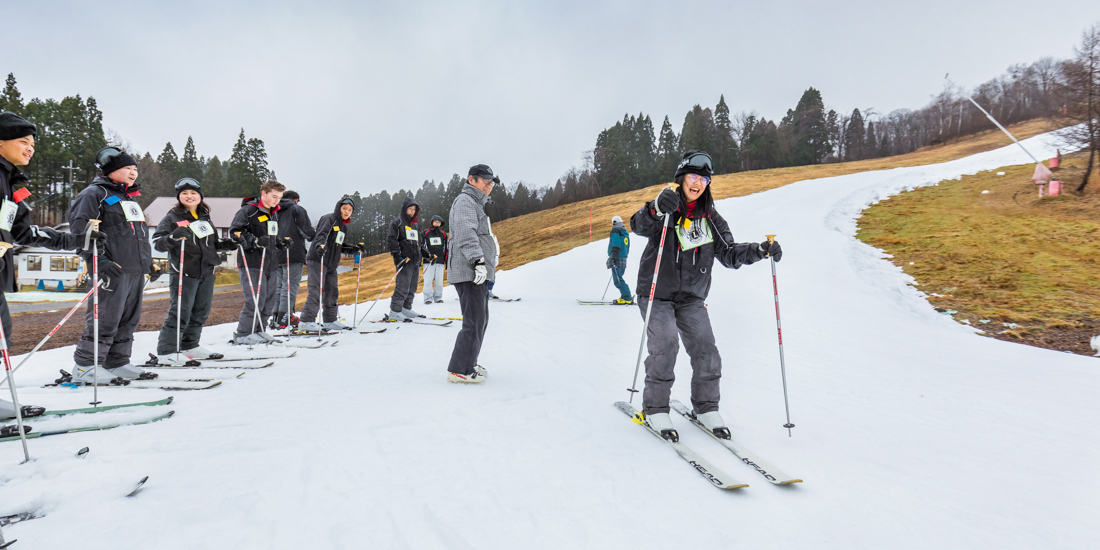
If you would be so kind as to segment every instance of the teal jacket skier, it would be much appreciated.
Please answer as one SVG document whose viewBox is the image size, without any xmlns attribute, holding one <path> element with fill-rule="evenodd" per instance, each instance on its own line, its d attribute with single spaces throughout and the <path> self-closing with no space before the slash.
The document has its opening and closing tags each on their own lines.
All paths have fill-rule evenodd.
<svg viewBox="0 0 1100 550">
<path fill-rule="evenodd" d="M 608 254 L 607 267 L 612 270 L 612 278 L 621 295 L 615 303 L 622 304 L 632 303 L 632 295 L 630 289 L 623 276 L 625 272 L 629 250 L 629 234 L 620 216 L 615 215 L 612 219 L 613 225 L 608 246 Z"/>
</svg>

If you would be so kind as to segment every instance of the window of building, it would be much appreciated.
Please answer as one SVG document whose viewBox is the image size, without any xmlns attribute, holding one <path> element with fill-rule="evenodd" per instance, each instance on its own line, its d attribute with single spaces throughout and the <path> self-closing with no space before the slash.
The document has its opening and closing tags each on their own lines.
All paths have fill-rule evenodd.
<svg viewBox="0 0 1100 550">
<path fill-rule="evenodd" d="M 50 271 L 57 272 L 75 272 L 79 270 L 80 258 L 72 256 L 50 256 Z"/>
<path fill-rule="evenodd" d="M 27 255 L 27 267 L 28 271 L 42 271 L 42 257 L 39 255 Z"/>
</svg>

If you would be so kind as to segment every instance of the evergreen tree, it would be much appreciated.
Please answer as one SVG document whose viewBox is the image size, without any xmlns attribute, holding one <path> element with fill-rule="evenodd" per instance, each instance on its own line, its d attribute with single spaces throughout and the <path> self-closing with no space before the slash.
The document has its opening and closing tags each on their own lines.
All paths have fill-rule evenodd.
<svg viewBox="0 0 1100 550">
<path fill-rule="evenodd" d="M 180 161 L 171 143 L 167 142 L 165 147 L 156 160 L 161 172 L 165 174 L 165 177 L 177 177 L 181 170 Z"/>
<path fill-rule="evenodd" d="M 804 92 L 793 112 L 790 112 L 791 120 L 791 164 L 797 165 L 819 164 L 833 151 L 829 136 L 829 127 L 824 108 L 823 100 L 820 92 L 812 87 Z"/>
<path fill-rule="evenodd" d="M 729 109 L 722 95 L 715 109 L 715 121 L 716 135 L 715 150 L 711 154 L 715 165 L 713 168 L 716 174 L 720 174 L 736 172 L 741 167 L 737 142 L 734 138 Z"/>
<path fill-rule="evenodd" d="M 242 127 L 237 141 L 233 147 L 231 156 L 228 162 L 225 192 L 228 196 L 241 197 L 248 197 L 257 196 L 263 182 L 254 175 L 251 164 L 251 153 L 249 143 Z"/>
<path fill-rule="evenodd" d="M 655 178 L 657 182 L 664 182 L 671 181 L 680 157 L 679 138 L 672 128 L 668 116 L 666 115 L 663 122 L 658 142 L 656 155 L 657 159 L 657 165 L 655 169 Z"/>
<path fill-rule="evenodd" d="M 183 177 L 191 177 L 200 182 L 203 177 L 203 170 L 202 161 L 198 158 L 193 139 L 190 135 L 187 140 L 182 158 L 180 160 L 178 176 Z"/>
<path fill-rule="evenodd" d="M 877 156 L 878 150 L 878 146 L 877 144 L 873 121 L 868 121 L 865 133 L 865 139 L 863 148 L 864 158 L 873 158 Z"/>
<path fill-rule="evenodd" d="M 214 155 L 210 160 L 205 171 L 202 175 L 201 182 L 205 196 L 213 197 L 234 196 L 225 194 L 226 182 L 222 164 L 218 157 Z"/>
<path fill-rule="evenodd" d="M 845 160 L 859 160 L 863 158 L 863 144 L 865 137 L 865 130 L 863 118 L 858 108 L 854 109 L 848 124 L 845 137 Z"/>
<path fill-rule="evenodd" d="M 828 147 L 829 155 L 836 151 L 839 156 L 840 140 L 840 136 L 841 132 L 840 127 L 839 116 L 835 110 L 830 110 L 825 118 L 826 133 L 828 142 Z"/>
<path fill-rule="evenodd" d="M 0 111 L 11 111 L 17 113 L 22 113 L 23 104 L 21 95 L 16 85 L 16 80 L 13 73 L 9 73 L 6 80 L 6 84 L 2 93 L 0 93 Z"/>
</svg>

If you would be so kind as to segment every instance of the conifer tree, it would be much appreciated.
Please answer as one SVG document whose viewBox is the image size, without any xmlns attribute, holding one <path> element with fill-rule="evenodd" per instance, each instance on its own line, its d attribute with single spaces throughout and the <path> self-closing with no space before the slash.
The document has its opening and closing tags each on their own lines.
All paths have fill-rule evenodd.
<svg viewBox="0 0 1100 550">
<path fill-rule="evenodd" d="M 161 172 L 167 177 L 177 177 L 180 172 L 180 164 L 179 159 L 171 143 L 167 142 L 165 147 L 156 160 Z"/>
<path fill-rule="evenodd" d="M 859 160 L 863 158 L 862 153 L 862 147 L 865 137 L 865 130 L 863 118 L 858 108 L 856 108 L 851 115 L 845 135 L 845 160 Z"/>
<path fill-rule="evenodd" d="M 738 171 L 740 164 L 737 142 L 734 138 L 729 109 L 722 94 L 714 112 L 714 117 L 716 133 L 715 151 L 711 153 L 715 165 L 713 169 L 718 174 L 730 173 Z"/>
<path fill-rule="evenodd" d="M 827 123 L 822 96 L 819 91 L 811 87 L 805 91 L 794 110 L 790 113 L 791 119 L 792 142 L 791 147 L 791 164 L 796 165 L 817 164 L 823 161 L 826 156 L 832 152 L 832 146 L 829 137 L 829 127 Z"/>
<path fill-rule="evenodd" d="M 878 148 L 873 121 L 868 121 L 865 133 L 865 138 L 863 148 L 864 158 L 874 158 L 878 152 Z"/>
<path fill-rule="evenodd" d="M 662 182 L 671 181 L 680 157 L 679 139 L 677 135 L 673 130 L 667 115 L 665 115 L 657 145 L 657 167 L 655 170 L 655 177 L 658 182 Z"/>
<path fill-rule="evenodd" d="M 234 196 L 225 194 L 225 177 L 223 171 L 223 165 L 216 155 L 210 159 L 205 171 L 202 175 L 201 182 L 205 196 L 213 197 Z"/>
<path fill-rule="evenodd" d="M 2 93 L 0 93 L 0 111 L 11 111 L 17 113 L 22 113 L 23 104 L 21 95 L 16 85 L 16 80 L 13 73 L 9 73 L 7 77 L 5 87 Z"/>
<path fill-rule="evenodd" d="M 191 177 L 198 181 L 202 181 L 203 173 L 202 163 L 198 157 L 194 143 L 193 138 L 189 136 L 186 143 L 183 154 L 179 164 L 179 171 L 178 175 L 181 177 Z"/>
</svg>

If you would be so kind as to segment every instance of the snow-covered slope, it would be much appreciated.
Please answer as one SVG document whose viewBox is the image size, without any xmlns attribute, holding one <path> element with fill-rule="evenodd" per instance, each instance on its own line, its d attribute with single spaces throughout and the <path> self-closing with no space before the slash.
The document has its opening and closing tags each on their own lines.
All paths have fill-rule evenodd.
<svg viewBox="0 0 1100 550">
<path fill-rule="evenodd" d="M 781 427 L 784 416 L 768 264 L 717 270 L 708 302 L 724 364 L 722 411 L 737 440 L 806 483 L 773 487 L 704 434 L 676 418 L 684 442 L 751 487 L 728 493 L 713 488 L 669 449 L 611 406 L 628 396 L 643 321 L 635 308 L 576 306 L 575 299 L 598 299 L 607 281 L 604 240 L 501 274 L 495 292 L 521 302 L 493 304 L 481 362 L 491 373 L 485 386 L 447 385 L 443 376 L 458 327 L 401 326 L 376 335 L 345 335 L 336 348 L 309 350 L 208 391 L 177 393 L 173 419 L 148 425 L 30 441 L 35 462 L 22 465 L 18 443 L 0 445 L 0 515 L 40 508 L 48 517 L 11 526 L 4 533 L 26 548 L 681 548 L 691 546 L 718 548 L 1091 548 L 1100 540 L 1097 419 L 1100 365 L 1091 359 L 987 339 L 933 311 L 903 273 L 854 237 L 856 217 L 866 205 L 907 188 L 1027 160 L 1015 146 L 948 163 L 801 182 L 768 192 L 718 203 L 738 240 L 755 241 L 776 232 L 786 254 L 778 269 L 794 437 Z M 37 388 L 71 363 L 71 347 L 42 353 L 19 374 L 23 400 L 57 409 L 83 405 L 91 391 Z M 106 404 L 161 398 L 165 392 L 102 389 Z M 416 308 L 431 315 L 458 315 L 457 297 L 448 287 L 444 304 Z M 674 397 L 688 402 L 689 360 L 681 354 Z M 226 341 L 231 326 L 208 328 L 205 342 Z M 1037 137 L 1026 144 L 1040 155 L 1053 154 L 1052 146 Z M 151 481 L 138 497 L 122 497 L 145 474 Z M 156 334 L 142 333 L 134 349 L 151 351 Z M 642 238 L 635 241 L 628 278 L 634 281 Z M 131 418 L 156 414 L 150 409 L 118 412 Z M 71 455 L 86 444 L 92 453 L 82 462 Z"/>
</svg>

